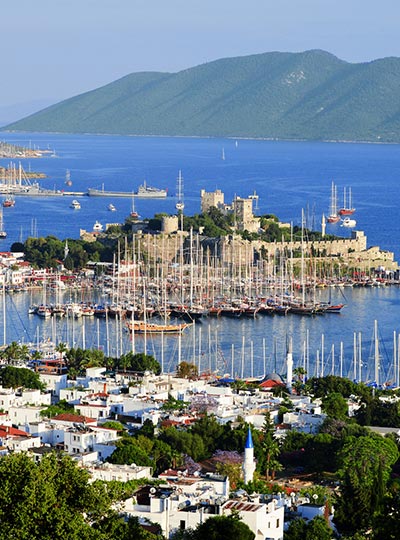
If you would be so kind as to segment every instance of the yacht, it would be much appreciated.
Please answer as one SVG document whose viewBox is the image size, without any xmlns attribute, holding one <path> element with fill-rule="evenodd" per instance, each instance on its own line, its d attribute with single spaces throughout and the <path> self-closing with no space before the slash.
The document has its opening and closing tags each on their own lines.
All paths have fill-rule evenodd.
<svg viewBox="0 0 400 540">
<path fill-rule="evenodd" d="M 346 227 L 351 228 L 355 227 L 357 222 L 356 221 L 355 219 L 352 219 L 348 217 L 346 217 L 342 222 L 341 226 L 342 226 Z"/>
<path fill-rule="evenodd" d="M 76 210 L 81 209 L 81 205 L 79 201 L 75 199 L 73 200 L 72 201 L 70 207 Z"/>
<path fill-rule="evenodd" d="M 116 208 L 111 202 L 107 207 L 108 210 L 111 211 L 116 211 Z"/>
<path fill-rule="evenodd" d="M 102 232 L 103 230 L 103 226 L 100 222 L 96 220 L 96 221 L 93 227 L 93 231 L 96 232 Z"/>
</svg>

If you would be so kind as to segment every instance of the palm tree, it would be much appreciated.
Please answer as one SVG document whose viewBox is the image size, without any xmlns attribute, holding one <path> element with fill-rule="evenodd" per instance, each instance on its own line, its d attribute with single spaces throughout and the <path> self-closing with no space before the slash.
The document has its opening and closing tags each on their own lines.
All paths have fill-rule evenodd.
<svg viewBox="0 0 400 540">
<path fill-rule="evenodd" d="M 65 352 L 67 352 L 68 348 L 66 344 L 62 342 L 59 342 L 56 347 L 56 351 L 60 353 L 60 356 L 63 357 Z"/>
<path fill-rule="evenodd" d="M 20 345 L 15 341 L 14 341 L 9 345 L 7 346 L 4 352 L 4 356 L 7 362 L 7 364 L 13 364 L 16 359 L 17 361 L 20 357 Z"/>
<path fill-rule="evenodd" d="M 278 441 L 275 439 L 274 434 L 275 431 L 273 423 L 271 420 L 269 412 L 265 413 L 265 420 L 263 426 L 263 432 L 262 447 L 265 454 L 266 463 L 265 468 L 267 481 L 274 478 L 275 472 L 282 469 L 281 463 L 277 459 L 281 452 Z"/>
</svg>

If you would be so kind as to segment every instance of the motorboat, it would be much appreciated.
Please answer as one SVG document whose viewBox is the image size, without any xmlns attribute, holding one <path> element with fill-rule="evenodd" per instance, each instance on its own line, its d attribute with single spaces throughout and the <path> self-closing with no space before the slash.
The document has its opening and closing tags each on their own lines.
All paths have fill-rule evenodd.
<svg viewBox="0 0 400 540">
<path fill-rule="evenodd" d="M 79 201 L 75 199 L 71 202 L 70 206 L 72 209 L 77 210 L 81 209 L 81 205 Z"/>
<path fill-rule="evenodd" d="M 96 220 L 95 224 L 93 226 L 93 231 L 96 232 L 102 232 L 103 230 L 103 226 L 100 222 Z"/>
<path fill-rule="evenodd" d="M 355 227 L 357 223 L 355 219 L 352 219 L 348 217 L 343 220 L 341 226 L 349 228 L 351 228 Z"/>
</svg>

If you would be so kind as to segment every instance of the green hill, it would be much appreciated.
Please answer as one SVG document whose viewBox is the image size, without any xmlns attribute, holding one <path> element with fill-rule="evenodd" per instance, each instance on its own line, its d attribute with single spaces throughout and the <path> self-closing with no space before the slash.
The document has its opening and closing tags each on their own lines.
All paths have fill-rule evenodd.
<svg viewBox="0 0 400 540">
<path fill-rule="evenodd" d="M 288 139 L 385 141 L 400 142 L 400 58 L 388 58 L 360 64 L 349 64 L 324 51 L 314 50 L 301 53 L 281 53 L 277 52 L 219 60 L 174 73 L 133 73 L 103 87 L 66 100 L 7 126 L 3 130 L 147 135 L 249 137 Z"/>
</svg>

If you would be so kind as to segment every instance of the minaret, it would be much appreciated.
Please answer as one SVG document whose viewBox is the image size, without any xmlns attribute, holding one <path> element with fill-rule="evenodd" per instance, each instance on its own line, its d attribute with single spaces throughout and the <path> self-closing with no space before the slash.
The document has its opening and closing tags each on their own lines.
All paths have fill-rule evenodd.
<svg viewBox="0 0 400 540">
<path fill-rule="evenodd" d="M 293 370 L 293 363 L 292 342 L 292 338 L 290 337 L 287 344 L 286 362 L 287 364 L 287 386 L 290 392 L 291 392 L 292 388 Z"/>
<path fill-rule="evenodd" d="M 66 239 L 65 243 L 64 252 L 64 260 L 66 259 L 69 253 L 68 241 Z"/>
<path fill-rule="evenodd" d="M 322 216 L 321 229 L 321 237 L 324 238 L 326 233 L 326 221 L 324 213 Z"/>
<path fill-rule="evenodd" d="M 249 426 L 245 446 L 244 459 L 243 466 L 244 482 L 246 484 L 252 481 L 256 466 L 254 459 L 254 447 L 250 428 Z"/>
</svg>

